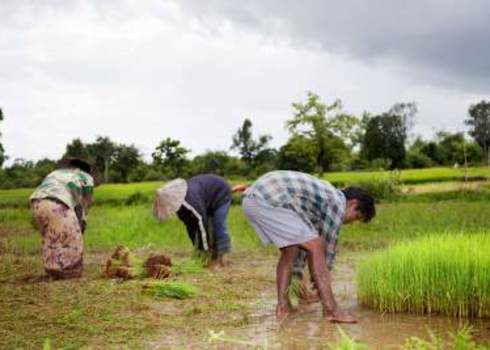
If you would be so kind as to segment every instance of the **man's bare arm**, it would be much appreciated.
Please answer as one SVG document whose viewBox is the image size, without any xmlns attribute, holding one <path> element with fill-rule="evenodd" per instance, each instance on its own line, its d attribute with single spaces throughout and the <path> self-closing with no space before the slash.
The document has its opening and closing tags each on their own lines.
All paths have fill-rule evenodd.
<svg viewBox="0 0 490 350">
<path fill-rule="evenodd" d="M 334 297 L 331 285 L 331 276 L 326 264 L 325 255 L 325 241 L 319 237 L 303 244 L 303 245 L 308 251 L 308 259 L 309 267 L 322 302 L 324 316 L 332 322 L 355 323 L 356 321 L 354 317 L 348 313 L 338 309 L 338 307 Z"/>
</svg>

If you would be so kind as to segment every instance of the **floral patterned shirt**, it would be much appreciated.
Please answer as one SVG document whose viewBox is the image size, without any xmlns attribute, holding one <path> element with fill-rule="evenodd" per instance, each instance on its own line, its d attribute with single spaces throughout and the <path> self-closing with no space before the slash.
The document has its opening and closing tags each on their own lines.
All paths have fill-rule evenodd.
<svg viewBox="0 0 490 350">
<path fill-rule="evenodd" d="M 41 184 L 36 189 L 28 200 L 52 198 L 62 202 L 72 209 L 75 209 L 76 206 L 82 206 L 85 215 L 87 211 L 89 204 L 91 204 L 94 185 L 94 181 L 91 175 L 77 168 L 69 168 L 56 170 L 47 175 Z"/>
</svg>

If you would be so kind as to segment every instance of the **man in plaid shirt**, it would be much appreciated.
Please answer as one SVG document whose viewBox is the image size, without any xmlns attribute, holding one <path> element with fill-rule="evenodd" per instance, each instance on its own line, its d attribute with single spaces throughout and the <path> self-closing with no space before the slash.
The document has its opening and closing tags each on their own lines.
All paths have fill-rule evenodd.
<svg viewBox="0 0 490 350">
<path fill-rule="evenodd" d="M 359 220 L 367 222 L 375 215 L 374 199 L 363 189 L 352 187 L 339 191 L 330 184 L 307 174 L 291 171 L 273 171 L 262 176 L 246 191 L 243 206 L 245 213 L 264 244 L 272 243 L 282 250 L 277 270 L 278 304 L 276 310 L 277 319 L 281 320 L 289 314 L 291 307 L 287 294 L 287 288 L 290 282 L 294 264 L 294 273 L 301 276 L 307 258 L 308 259 L 311 273 L 323 306 L 325 316 L 332 322 L 357 322 L 353 316 L 337 307 L 332 291 L 330 274 L 327 265 L 331 268 L 333 264 L 339 229 L 342 223 L 349 223 Z"/>
</svg>

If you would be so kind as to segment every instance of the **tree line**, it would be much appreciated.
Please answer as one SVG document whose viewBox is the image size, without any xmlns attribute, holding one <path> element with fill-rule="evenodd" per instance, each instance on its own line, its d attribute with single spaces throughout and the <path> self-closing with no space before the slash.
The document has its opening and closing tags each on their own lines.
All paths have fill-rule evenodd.
<svg viewBox="0 0 490 350">
<path fill-rule="evenodd" d="M 338 99 L 329 104 L 323 103 L 317 94 L 308 91 L 305 102 L 292 103 L 293 116 L 284 123 L 290 135 L 287 141 L 277 149 L 270 146 L 272 137 L 268 135 L 254 135 L 252 120 L 247 117 L 232 136 L 229 150 L 208 151 L 193 157 L 189 156 L 191 151 L 179 140 L 166 137 L 157 145 L 151 155 L 151 162 L 145 161 L 137 146 L 118 143 L 105 136 L 98 136 L 94 142 L 84 142 L 78 138 L 71 141 L 60 158 L 68 156 L 85 158 L 95 165 L 102 182 L 133 182 L 171 179 L 177 177 L 187 177 L 201 173 L 212 173 L 228 177 L 254 177 L 273 169 L 286 169 L 321 174 L 328 171 L 383 169 L 421 168 L 439 165 L 448 166 L 467 163 L 473 165 L 490 163 L 490 102 L 484 100 L 470 106 L 464 122 L 468 127 L 470 139 L 462 132 L 453 133 L 445 131 L 438 131 L 431 141 L 420 137 L 410 138 L 417 112 L 417 105 L 413 102 L 395 104 L 386 112 L 375 115 L 365 112 L 360 116 L 347 113 L 342 109 L 342 102 Z M 56 167 L 57 160 L 45 159 L 35 161 L 16 159 L 12 166 L 0 168 L 0 188 L 34 187 L 42 178 Z M 0 167 L 8 157 L 0 141 Z M 0 108 L 0 123 L 5 118 Z"/>
</svg>

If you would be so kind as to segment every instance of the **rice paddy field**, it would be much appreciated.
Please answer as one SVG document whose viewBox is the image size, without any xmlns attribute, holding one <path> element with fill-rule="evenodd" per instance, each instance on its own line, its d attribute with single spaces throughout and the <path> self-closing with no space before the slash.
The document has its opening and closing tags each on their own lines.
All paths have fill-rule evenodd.
<svg viewBox="0 0 490 350">
<path fill-rule="evenodd" d="M 348 225 L 342 228 L 334 276 L 334 291 L 341 306 L 353 312 L 359 320 L 358 324 L 337 326 L 322 321 L 320 304 L 303 305 L 280 326 L 274 320 L 276 248 L 262 246 L 237 204 L 231 208 L 229 218 L 233 249 L 227 260 L 228 264 L 220 269 L 196 268 L 197 262 L 183 225 L 175 217 L 161 224 L 152 219 L 150 202 L 153 191 L 162 183 L 121 184 L 105 185 L 96 189 L 96 204 L 90 210 L 88 228 L 85 235 L 84 276 L 79 280 L 51 281 L 45 280 L 39 252 L 40 238 L 26 203 L 31 189 L 0 191 L 0 349 L 188 349 L 282 348 L 301 349 L 485 349 L 490 343 L 489 265 L 490 189 L 487 181 L 489 168 L 473 168 L 468 171 L 474 182 L 463 184 L 464 169 L 437 168 L 405 171 L 400 174 L 404 189 L 398 197 L 379 202 L 376 218 L 370 223 Z M 105 262 L 117 245 L 126 245 L 137 256 L 143 258 L 153 254 L 167 254 L 181 269 L 170 279 L 171 287 L 148 287 L 153 281 L 143 278 L 126 281 L 105 278 L 103 274 Z M 360 182 L 392 176 L 387 172 L 325 174 L 325 178 L 339 184 Z M 170 288 L 171 293 L 189 292 L 188 297 L 180 299 L 165 296 L 161 288 Z"/>
</svg>

